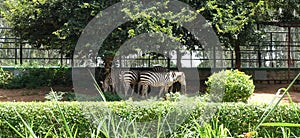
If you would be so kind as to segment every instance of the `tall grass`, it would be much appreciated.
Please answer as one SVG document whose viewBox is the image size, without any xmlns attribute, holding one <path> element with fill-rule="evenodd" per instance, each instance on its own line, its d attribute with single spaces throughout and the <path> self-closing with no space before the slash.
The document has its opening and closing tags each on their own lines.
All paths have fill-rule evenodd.
<svg viewBox="0 0 300 138">
<path fill-rule="evenodd" d="M 263 126 L 266 127 L 280 127 L 282 131 L 283 137 L 289 136 L 292 134 L 286 132 L 284 128 L 285 127 L 300 127 L 300 124 L 288 123 L 274 122 L 276 123 L 264 123 L 267 118 L 276 108 L 282 100 L 283 99 L 285 95 L 287 95 L 291 105 L 292 105 L 293 108 L 298 117 L 299 122 L 300 120 L 300 116 L 299 116 L 296 108 L 290 96 L 289 92 L 288 92 L 293 85 L 294 85 L 295 81 L 299 78 L 300 74 L 299 72 L 298 74 L 289 85 L 287 88 L 280 88 L 277 92 L 272 100 L 267 107 L 267 108 L 261 117 L 260 116 L 259 122 L 254 129 L 253 132 L 257 132 L 258 129 Z M 278 100 L 275 102 L 275 99 L 278 95 L 279 96 L 282 91 L 284 91 L 283 92 L 279 100 Z M 275 103 L 275 104 L 273 106 L 274 101 Z M 250 131 L 249 133 L 251 133 Z"/>
<path fill-rule="evenodd" d="M 177 133 L 177 137 L 183 137 L 188 138 L 192 137 L 209 138 L 225 138 L 232 137 L 229 130 L 222 124 L 219 124 L 219 122 L 217 119 L 213 119 L 211 123 L 208 123 L 206 122 L 202 124 L 196 119 L 193 119 L 192 122 L 193 125 L 189 128 L 184 128 L 184 130 L 178 134 Z"/>
<path fill-rule="evenodd" d="M 61 137 L 76 138 L 77 136 L 77 130 L 74 124 L 71 128 L 68 124 L 64 114 L 61 108 L 57 103 L 56 105 L 59 110 L 60 116 L 59 116 L 63 121 L 63 129 L 65 130 L 64 133 L 60 134 L 54 132 L 58 132 L 54 126 L 52 126 L 44 136 L 45 138 L 49 136 L 56 137 Z M 41 136 L 37 136 L 34 131 L 32 125 L 31 125 L 23 119 L 21 115 L 15 110 L 15 111 L 17 115 L 21 120 L 23 124 L 25 127 L 25 133 L 23 134 L 19 131 L 13 126 L 8 122 L 6 121 L 7 124 L 14 130 L 16 134 L 23 138 L 38 138 Z M 53 97 L 52 101 L 56 102 L 58 101 L 58 97 L 56 92 L 54 92 L 51 88 L 51 92 L 48 94 L 51 94 L 51 97 Z M 57 117 L 52 117 L 55 118 Z"/>
</svg>

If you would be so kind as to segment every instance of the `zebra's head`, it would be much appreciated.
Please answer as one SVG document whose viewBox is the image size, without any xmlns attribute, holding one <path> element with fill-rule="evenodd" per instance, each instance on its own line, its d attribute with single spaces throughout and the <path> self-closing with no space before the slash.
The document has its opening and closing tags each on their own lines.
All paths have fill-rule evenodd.
<svg viewBox="0 0 300 138">
<path fill-rule="evenodd" d="M 181 72 L 174 71 L 170 72 L 171 74 L 170 75 L 172 79 L 173 82 L 178 82 L 184 85 L 185 85 L 185 76 L 184 72 Z"/>
</svg>

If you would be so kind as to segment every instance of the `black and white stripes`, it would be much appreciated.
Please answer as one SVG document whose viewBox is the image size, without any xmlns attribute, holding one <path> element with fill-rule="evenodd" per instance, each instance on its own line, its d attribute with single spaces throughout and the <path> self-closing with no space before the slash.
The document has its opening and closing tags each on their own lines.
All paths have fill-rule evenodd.
<svg viewBox="0 0 300 138">
<path fill-rule="evenodd" d="M 159 94 L 160 97 L 163 91 L 165 91 L 166 92 L 169 88 L 175 81 L 174 82 L 176 73 L 172 72 L 154 72 L 148 71 L 150 72 L 142 72 L 140 75 L 140 80 L 139 85 L 141 85 L 143 86 L 142 95 L 146 95 L 147 97 L 147 90 L 148 86 L 157 87 L 161 87 Z"/>
<path fill-rule="evenodd" d="M 119 78 L 122 84 L 123 90 L 124 88 L 125 96 L 127 96 L 127 93 L 130 87 L 132 89 L 131 93 L 131 97 L 132 96 L 135 89 L 138 89 L 139 78 L 140 72 L 138 71 L 121 71 L 119 75 Z"/>
<path fill-rule="evenodd" d="M 109 76 L 114 77 L 107 80 L 104 82 L 108 81 L 107 83 L 111 82 L 114 88 L 118 92 L 123 92 L 123 93 L 125 97 L 132 96 L 134 92 L 141 94 L 144 98 L 144 96 L 148 96 L 147 94 L 151 91 L 150 87 L 158 87 L 160 88 L 159 95 L 160 97 L 163 93 L 164 92 L 168 92 L 169 89 L 173 89 L 172 85 L 177 82 L 181 84 L 181 91 L 186 92 L 186 85 L 185 76 L 184 72 L 174 71 L 169 71 L 168 69 L 161 67 L 154 67 L 152 71 L 148 71 L 128 70 L 118 71 L 118 74 L 113 75 L 109 75 Z M 110 80 L 115 80 L 113 81 Z"/>
</svg>

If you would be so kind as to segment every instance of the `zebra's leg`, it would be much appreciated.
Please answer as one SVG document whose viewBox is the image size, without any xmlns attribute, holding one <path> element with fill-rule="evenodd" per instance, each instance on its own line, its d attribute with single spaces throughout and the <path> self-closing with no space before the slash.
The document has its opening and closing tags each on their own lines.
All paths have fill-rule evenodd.
<svg viewBox="0 0 300 138">
<path fill-rule="evenodd" d="M 186 94 L 186 82 L 184 81 L 182 82 L 181 83 L 181 92 L 183 88 L 184 89 L 183 92 L 183 94 Z"/>
<path fill-rule="evenodd" d="M 170 93 L 173 93 L 174 83 L 169 87 L 170 89 Z"/>
<path fill-rule="evenodd" d="M 145 95 L 147 99 L 147 97 L 148 93 L 147 95 L 148 89 L 148 85 L 142 85 L 142 91 L 141 95 L 142 93 L 142 98 L 145 98 Z"/>
<path fill-rule="evenodd" d="M 114 79 L 113 84 L 113 88 L 115 92 L 115 94 L 116 94 L 121 91 L 121 85 L 119 84 L 121 84 L 120 80 L 116 79 Z"/>
<path fill-rule="evenodd" d="M 144 86 L 138 83 L 138 87 L 137 85 L 138 89 L 137 87 L 137 92 L 138 96 L 140 94 L 142 94 L 143 87 L 141 86 Z"/>
<path fill-rule="evenodd" d="M 148 98 L 148 93 L 150 93 L 151 89 L 149 85 L 145 86 L 147 87 L 146 91 L 147 90 L 146 92 L 145 90 L 146 98 Z"/>
<path fill-rule="evenodd" d="M 116 83 L 115 85 L 116 82 L 112 81 L 111 87 L 110 88 L 112 93 L 116 94 L 118 90 L 116 87 Z"/>
<path fill-rule="evenodd" d="M 165 89 L 165 87 L 161 87 L 159 94 L 159 97 L 161 97 L 161 95 Z"/>
<path fill-rule="evenodd" d="M 124 93 L 125 97 L 127 97 L 127 93 L 129 89 L 130 86 L 128 84 L 124 82 L 123 86 L 124 88 Z"/>
<path fill-rule="evenodd" d="M 132 97 L 134 92 L 135 92 L 135 90 L 137 86 L 136 84 L 131 84 L 131 93 L 130 97 Z"/>
<path fill-rule="evenodd" d="M 186 85 L 183 85 L 180 87 L 184 88 L 183 94 L 186 94 Z M 182 86 L 183 86 L 184 87 L 182 87 Z"/>
</svg>

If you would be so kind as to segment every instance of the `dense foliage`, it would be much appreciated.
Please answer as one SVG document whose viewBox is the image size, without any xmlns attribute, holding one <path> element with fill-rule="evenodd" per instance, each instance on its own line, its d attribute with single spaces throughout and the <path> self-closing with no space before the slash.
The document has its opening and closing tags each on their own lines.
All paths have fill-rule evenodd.
<svg viewBox="0 0 300 138">
<path fill-rule="evenodd" d="M 121 117 L 143 121 L 157 119 L 158 116 L 165 115 L 169 112 L 181 108 L 177 103 L 171 102 L 159 102 L 153 103 L 149 102 L 139 103 L 124 102 L 102 103 L 93 103 L 89 102 L 85 103 L 59 103 L 47 102 L 43 103 L 0 103 L 0 109 L 1 113 L 0 120 L 0 137 L 16 136 L 16 134 L 7 124 L 7 122 L 14 126 L 21 132 L 25 133 L 25 127 L 21 120 L 16 113 L 17 111 L 25 121 L 31 126 L 38 136 L 43 137 L 48 130 L 52 134 L 62 134 L 66 131 L 63 125 L 63 121 L 60 117 L 58 106 L 63 112 L 69 126 L 78 130 L 78 137 L 90 137 L 92 130 L 97 129 L 89 122 L 90 114 L 92 112 L 83 112 L 86 111 L 95 111 L 99 113 L 108 112 L 108 108 L 117 115 Z M 205 109 L 210 108 L 217 109 L 214 115 L 210 115 L 219 120 L 219 124 L 223 124 L 230 132 L 234 136 L 247 132 L 257 125 L 259 119 L 265 110 L 266 106 L 264 105 L 255 105 L 239 103 L 210 104 L 209 107 L 204 104 L 199 103 L 194 105 L 191 114 L 186 119 L 185 123 L 179 125 L 187 127 L 186 129 L 177 131 L 187 131 L 181 134 L 196 131 L 191 128 L 195 125 L 191 118 L 199 119 Z M 281 122 L 300 123 L 299 116 L 296 115 L 300 113 L 300 106 L 297 104 L 295 109 L 288 105 L 281 105 L 269 116 L 266 122 Z M 278 137 L 282 136 L 281 131 L 278 131 L 278 127 L 260 127 L 258 134 L 260 136 L 267 136 L 273 135 L 274 137 Z M 300 135 L 299 129 L 293 128 L 289 128 L 291 132 L 298 136 Z M 109 116 L 101 116 L 104 118 L 111 117 Z M 117 126 L 119 122 L 115 122 Z"/>
<path fill-rule="evenodd" d="M 107 1 L 103 0 L 79 1 L 57 0 L 38 0 L 34 1 L 14 0 L 4 0 L 1 7 L 2 11 L 1 14 L 7 23 L 14 28 L 14 34 L 29 42 L 32 45 L 37 47 L 58 48 L 62 48 L 64 53 L 71 56 L 78 39 L 84 28 L 91 19 L 100 11 L 120 1 L 116 0 Z M 255 28 L 255 22 L 265 17 L 269 17 L 269 13 L 277 10 L 275 8 L 281 7 L 286 8 L 284 2 L 265 2 L 262 0 L 248 1 L 250 0 L 227 1 L 219 0 L 198 0 L 194 1 L 186 0 L 180 0 L 189 5 L 206 18 L 213 27 L 218 35 L 221 41 L 225 46 L 230 47 L 235 50 L 236 63 L 236 67 L 240 68 L 240 59 L 239 46 L 244 44 L 252 39 L 257 40 L 257 32 Z M 187 14 L 182 14 L 185 10 L 176 14 L 170 11 L 165 13 L 158 13 L 157 7 L 167 5 L 168 1 L 162 3 L 158 3 L 153 7 L 142 7 L 138 1 L 125 1 L 130 5 L 121 10 L 133 21 L 124 24 L 118 28 L 115 29 L 103 44 L 102 48 L 99 52 L 99 55 L 109 67 L 109 65 L 117 49 L 127 40 L 142 33 L 157 32 L 161 32 L 173 39 L 182 43 L 190 50 L 194 50 L 198 47 L 201 47 L 199 42 L 186 30 L 179 24 L 194 19 L 195 14 L 191 13 Z M 169 17 L 174 20 L 167 20 L 163 17 Z M 129 7 L 134 7 L 133 10 Z"/>
<path fill-rule="evenodd" d="M 208 87 L 207 86 L 207 91 L 208 93 L 217 95 L 220 97 L 222 97 L 222 101 L 225 102 L 247 102 L 248 98 L 253 94 L 255 87 L 251 78 L 251 76 L 247 75 L 243 72 L 236 70 L 225 70 L 217 73 L 212 74 L 205 83 Z"/>
<path fill-rule="evenodd" d="M 33 128 L 39 136 L 41 136 L 50 130 L 54 135 L 56 130 L 59 134 L 60 132 L 65 131 L 62 127 L 63 121 L 59 116 L 59 111 L 57 105 L 53 103 L 48 102 L 46 103 L 27 103 L 29 104 L 21 103 L 2 103 L 0 109 L 1 110 L 0 129 L 2 130 L 0 136 L 3 137 L 18 137 L 17 133 L 10 128 L 6 121 L 16 127 L 21 133 L 25 134 L 26 129 L 22 123 L 21 119 L 17 115 L 17 111 L 22 117 L 26 122 L 33 126 Z M 80 109 L 76 103 L 64 103 L 59 105 L 62 110 L 65 114 L 66 119 L 67 119 L 69 124 L 75 125 L 80 131 L 77 136 L 85 136 L 89 133 L 89 129 L 90 124 L 84 119 L 84 115 L 80 111 Z"/>
<path fill-rule="evenodd" d="M 8 84 L 8 83 L 13 77 L 12 73 L 11 73 L 7 71 L 4 71 L 1 67 L 0 70 L 0 88 L 3 87 Z"/>
<path fill-rule="evenodd" d="M 7 72 L 2 71 L 3 74 L 4 72 L 5 78 L 1 79 L 0 87 L 1 88 L 11 88 L 9 89 L 16 88 L 36 88 L 46 86 L 50 87 L 55 86 L 57 86 L 72 87 L 71 72 L 70 68 L 64 67 L 55 68 L 51 68 L 23 67 L 19 67 L 14 71 L 15 75 L 13 78 L 11 71 L 6 73 Z"/>
<path fill-rule="evenodd" d="M 71 57 L 78 39 L 84 28 L 88 23 L 92 19 L 102 10 L 120 1 L 118 0 L 107 1 L 101 0 L 83 1 L 52 0 L 23 1 L 17 0 L 5 0 L 1 7 L 2 11 L 1 13 L 5 20 L 9 25 L 13 27 L 14 34 L 29 42 L 32 45 L 36 47 L 53 48 L 62 48 L 64 53 Z M 183 29 L 176 23 L 163 19 L 156 18 L 155 16 L 159 15 L 155 9 L 155 7 L 149 7 L 148 9 L 138 8 L 141 6 L 139 2 L 135 1 L 124 1 L 136 6 L 134 10 L 127 8 L 122 9 L 126 16 L 132 20 L 131 22 L 125 23 L 114 30 L 106 39 L 103 43 L 102 48 L 98 54 L 104 61 L 106 67 L 109 67 L 114 56 L 117 50 L 126 40 L 143 33 L 156 32 L 160 32 L 164 33 L 170 37 L 183 43 L 190 46 L 200 44 L 190 34 L 190 33 Z M 182 11 L 176 14 L 172 12 L 168 12 L 166 13 L 160 13 L 164 16 L 168 16 L 178 22 L 184 22 L 193 19 L 195 13 L 188 16 L 181 17 Z M 158 3 L 155 6 L 165 6 Z"/>
</svg>

